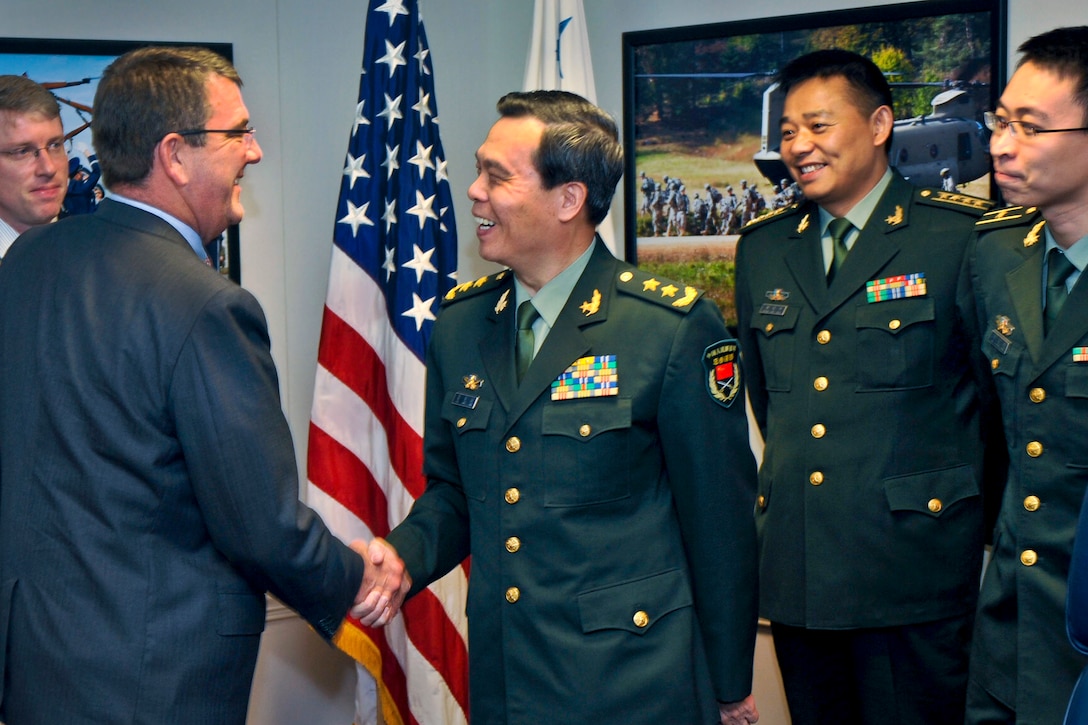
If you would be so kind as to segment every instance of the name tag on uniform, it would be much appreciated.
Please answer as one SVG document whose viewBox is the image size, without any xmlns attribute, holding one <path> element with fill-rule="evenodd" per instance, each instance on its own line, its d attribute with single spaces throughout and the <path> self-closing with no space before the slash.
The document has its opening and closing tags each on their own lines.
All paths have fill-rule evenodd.
<svg viewBox="0 0 1088 725">
<path fill-rule="evenodd" d="M 788 306 L 784 304 L 762 303 L 759 309 L 759 313 L 762 314 L 778 316 L 784 316 L 788 310 Z"/>
<path fill-rule="evenodd" d="M 461 393 L 454 393 L 452 400 L 453 405 L 470 409 L 474 409 L 478 403 L 480 397 Z"/>
<path fill-rule="evenodd" d="M 1006 337 L 995 329 L 993 329 L 988 332 L 986 339 L 987 345 L 999 354 L 1006 355 L 1011 345 L 1011 341 Z"/>
</svg>

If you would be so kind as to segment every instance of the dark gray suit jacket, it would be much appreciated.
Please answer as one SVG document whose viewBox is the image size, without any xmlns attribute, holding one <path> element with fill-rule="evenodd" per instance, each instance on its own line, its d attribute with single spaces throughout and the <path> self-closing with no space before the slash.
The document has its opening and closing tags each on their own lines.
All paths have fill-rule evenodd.
<svg viewBox="0 0 1088 725">
<path fill-rule="evenodd" d="M 351 603 L 362 577 L 362 562 L 298 501 L 296 461 L 280 401 L 264 316 L 254 297 L 204 265 L 174 229 L 150 213 L 108 200 L 95 212 L 29 231 L 12 248 L 0 267 L 0 614 L 0 715 L 11 725 L 69 722 L 177 724 L 244 722 L 268 590 L 294 608 L 324 636 L 330 637 Z"/>
</svg>

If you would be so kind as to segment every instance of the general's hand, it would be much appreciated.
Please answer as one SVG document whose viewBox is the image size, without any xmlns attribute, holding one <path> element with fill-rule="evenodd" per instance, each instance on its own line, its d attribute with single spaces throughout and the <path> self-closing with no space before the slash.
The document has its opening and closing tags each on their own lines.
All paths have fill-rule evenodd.
<svg viewBox="0 0 1088 725">
<path fill-rule="evenodd" d="M 353 541 L 350 545 L 365 561 L 364 577 L 350 614 L 366 626 L 381 627 L 388 623 L 397 613 L 411 587 L 411 579 L 395 550 L 384 539 L 376 538 L 369 543 L 362 540 Z"/>
<path fill-rule="evenodd" d="M 744 700 L 732 703 L 719 703 L 719 708 L 721 723 L 723 725 L 746 725 L 757 722 L 759 718 L 759 714 L 755 704 L 754 695 L 750 695 Z"/>
</svg>

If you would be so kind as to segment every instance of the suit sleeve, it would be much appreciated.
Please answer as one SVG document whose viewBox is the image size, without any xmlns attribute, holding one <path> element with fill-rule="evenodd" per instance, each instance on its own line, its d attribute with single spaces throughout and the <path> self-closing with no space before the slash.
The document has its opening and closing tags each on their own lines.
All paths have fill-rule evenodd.
<svg viewBox="0 0 1088 725">
<path fill-rule="evenodd" d="M 757 612 L 757 564 L 754 514 L 756 467 L 749 440 L 743 392 L 738 393 L 729 407 L 724 407 L 711 397 L 702 353 L 709 347 L 730 337 L 718 308 L 710 302 L 702 299 L 680 324 L 667 365 L 658 420 L 666 464 L 692 576 L 696 608 L 718 701 L 733 702 L 745 698 L 751 691 Z"/>
<path fill-rule="evenodd" d="M 1082 504 L 1074 545 L 1068 580 L 1068 588 L 1066 614 L 1067 631 L 1072 644 L 1081 653 L 1088 654 L 1088 507 Z M 1088 502 L 1088 495 L 1084 501 Z"/>
<path fill-rule="evenodd" d="M 332 535 L 318 516 L 299 501 L 297 468 L 289 429 L 281 408 L 276 371 L 271 358 L 266 324 L 258 303 L 244 289 L 229 288 L 215 294 L 198 314 L 170 378 L 169 398 L 195 496 L 214 547 L 258 590 L 269 591 L 300 613 L 323 636 L 331 638 L 352 603 L 362 579 L 363 560 Z"/>
</svg>

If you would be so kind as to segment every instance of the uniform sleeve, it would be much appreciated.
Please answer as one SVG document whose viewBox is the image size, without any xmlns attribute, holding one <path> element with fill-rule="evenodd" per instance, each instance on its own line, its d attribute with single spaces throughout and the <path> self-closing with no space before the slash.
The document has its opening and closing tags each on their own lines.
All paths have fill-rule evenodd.
<svg viewBox="0 0 1088 725">
<path fill-rule="evenodd" d="M 735 306 L 738 318 L 737 331 L 742 357 L 747 391 L 755 419 L 762 435 L 766 436 L 767 406 L 768 402 L 758 341 L 751 326 L 753 312 L 752 299 L 747 271 L 750 266 L 748 260 L 751 243 L 746 237 L 741 237 L 737 244 L 735 288 Z"/>
<path fill-rule="evenodd" d="M 299 501 L 297 466 L 290 433 L 280 405 L 277 376 L 271 356 L 265 319 L 256 300 L 244 290 L 231 288 L 215 294 L 198 314 L 173 370 L 169 394 L 179 440 L 207 532 L 217 550 L 259 591 L 269 591 L 296 610 L 325 637 L 331 637 L 351 605 L 363 577 L 362 559 L 334 537 L 315 513 Z"/>
<path fill-rule="evenodd" d="M 757 618 L 757 563 L 754 518 L 757 467 L 750 448 L 743 391 L 738 391 L 727 408 L 710 395 L 710 372 L 704 364 L 704 351 L 730 337 L 717 306 L 704 299 L 680 323 L 668 362 L 658 420 L 667 469 L 691 571 L 696 610 L 718 701 L 738 701 L 750 694 Z M 744 361 L 740 374 L 741 381 L 749 364 Z"/>
<path fill-rule="evenodd" d="M 445 326 L 436 324 L 434 335 L 428 347 L 424 447 L 424 466 L 427 483 L 424 493 L 417 498 L 405 520 L 391 531 L 386 538 L 404 561 L 412 580 L 411 596 L 451 570 L 469 555 L 469 523 L 467 503 L 461 483 L 454 443 L 449 425 L 442 419 L 441 410 L 445 396 L 443 379 L 436 350 L 445 349 L 441 339 Z"/>
</svg>

